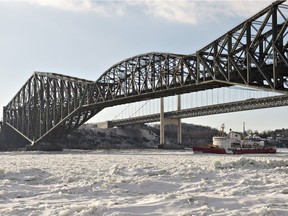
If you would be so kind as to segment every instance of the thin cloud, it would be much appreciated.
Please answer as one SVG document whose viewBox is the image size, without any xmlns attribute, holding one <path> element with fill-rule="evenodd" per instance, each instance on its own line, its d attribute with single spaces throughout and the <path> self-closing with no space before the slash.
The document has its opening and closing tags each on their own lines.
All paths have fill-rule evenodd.
<svg viewBox="0 0 288 216">
<path fill-rule="evenodd" d="M 131 0 L 133 1 L 125 0 L 83 0 L 25 0 L 31 4 L 38 5 L 45 7 L 51 7 L 63 10 L 75 12 L 94 12 L 100 15 L 111 16 L 118 16 L 129 15 L 129 10 L 135 9 L 137 10 L 141 10 L 150 16 L 152 16 L 158 19 L 176 23 L 193 24 L 193 25 L 205 22 L 213 22 L 224 16 L 228 18 L 238 16 L 246 17 L 252 15 L 271 3 L 272 1 L 267 0 L 253 1 L 237 1 L 229 0 L 231 1 L 209 0 L 207 1 L 185 0 Z"/>
<path fill-rule="evenodd" d="M 147 0 L 145 1 L 138 1 L 137 3 L 145 6 L 147 13 L 157 18 L 174 22 L 184 23 L 191 24 L 196 24 L 206 22 L 212 22 L 216 21 L 221 17 L 231 17 L 240 16 L 244 17 L 252 15 L 260 10 L 264 7 L 268 5 L 270 1 L 219 1 L 215 0 L 205 1 L 193 1 L 189 0 L 171 1 L 155 1 Z"/>
<path fill-rule="evenodd" d="M 273 2 L 273 1 L 264 0 L 254 1 L 250 1 L 246 0 L 248 1 L 229 1 L 228 0 L 227 5 L 230 10 L 226 10 L 226 14 L 232 16 L 250 16 L 258 12 Z"/>
<path fill-rule="evenodd" d="M 122 16 L 124 14 L 123 7 L 115 1 L 105 1 L 85 0 L 24 0 L 31 4 L 38 5 L 45 7 L 50 7 L 62 10 L 74 12 L 94 12 L 98 14 L 106 16 L 111 16 L 109 15 L 114 14 L 118 16 Z M 113 11 L 113 13 L 110 12 Z"/>
<path fill-rule="evenodd" d="M 92 8 L 92 2 L 89 0 L 72 1 L 62 0 L 29 0 L 27 1 L 31 4 L 34 4 L 46 7 L 52 7 L 58 9 L 76 12 L 83 11 L 87 11 L 94 10 L 94 8 Z M 96 12 L 101 13 L 102 13 L 102 9 L 97 7 L 97 8 Z"/>
</svg>

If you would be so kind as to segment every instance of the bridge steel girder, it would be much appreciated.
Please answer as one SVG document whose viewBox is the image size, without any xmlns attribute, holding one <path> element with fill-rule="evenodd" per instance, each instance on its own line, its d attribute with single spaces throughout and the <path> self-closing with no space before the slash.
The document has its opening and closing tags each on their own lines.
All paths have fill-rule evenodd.
<svg viewBox="0 0 288 216">
<path fill-rule="evenodd" d="M 109 68 L 93 85 L 89 100 L 84 106 L 96 107 L 111 106 L 119 104 L 172 95 L 226 86 L 238 85 L 285 93 L 288 93 L 288 7 L 281 4 L 286 1 L 280 0 L 275 2 L 247 20 L 192 55 L 182 55 L 167 53 L 149 53 L 132 57 L 122 61 Z"/>
<path fill-rule="evenodd" d="M 32 143 L 37 143 L 43 140 L 66 134 L 78 127 L 106 107 L 149 99 L 227 86 L 238 85 L 288 93 L 288 12 L 288 7 L 284 4 L 285 0 L 278 0 L 195 53 L 190 55 L 183 55 L 167 53 L 149 53 L 132 57 L 118 63 L 107 70 L 95 82 L 57 74 L 36 72 L 24 85 L 12 100 L 4 107 L 3 118 L 4 123 L 10 126 Z"/>
<path fill-rule="evenodd" d="M 199 66 L 201 70 L 206 71 L 212 76 L 214 80 L 231 84 L 243 85 L 251 87 L 256 87 L 279 91 L 287 91 L 288 87 L 288 55 L 287 51 L 288 47 L 288 18 L 287 5 L 281 5 L 284 1 L 276 1 L 271 5 L 259 12 L 200 50 L 196 54 L 200 62 Z"/>
<path fill-rule="evenodd" d="M 63 133 L 71 131 L 79 126 L 96 114 L 97 110 L 86 110 L 82 108 L 82 104 L 86 103 L 87 95 L 87 87 L 93 82 L 86 80 L 77 78 L 53 73 L 45 73 L 35 72 L 23 86 L 13 99 L 4 107 L 3 114 L 4 114 L 3 121 L 25 138 L 32 143 L 38 142 L 43 137 L 52 132 L 54 138 L 63 135 Z"/>
</svg>

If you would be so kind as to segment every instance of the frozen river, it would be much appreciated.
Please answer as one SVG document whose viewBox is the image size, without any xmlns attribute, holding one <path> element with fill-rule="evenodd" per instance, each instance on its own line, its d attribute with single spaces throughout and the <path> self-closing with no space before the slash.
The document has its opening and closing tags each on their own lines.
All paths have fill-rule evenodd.
<svg viewBox="0 0 288 216">
<path fill-rule="evenodd" d="M 0 161 L 0 215 L 60 215 L 64 216 L 77 215 L 108 215 L 112 216 L 141 215 L 186 215 L 226 215 L 266 215 L 288 215 L 288 149 L 281 149 L 277 154 L 267 155 L 225 155 L 195 154 L 190 150 L 121 150 L 99 151 L 66 151 L 58 153 L 34 152 L 1 152 Z"/>
</svg>

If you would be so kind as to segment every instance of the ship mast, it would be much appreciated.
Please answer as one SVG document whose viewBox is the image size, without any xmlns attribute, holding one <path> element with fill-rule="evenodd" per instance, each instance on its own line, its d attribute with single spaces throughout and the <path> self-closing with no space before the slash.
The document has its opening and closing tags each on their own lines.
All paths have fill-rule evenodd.
<svg viewBox="0 0 288 216">
<path fill-rule="evenodd" d="M 224 129 L 225 127 L 224 122 L 221 126 L 221 136 L 224 136 Z"/>
</svg>

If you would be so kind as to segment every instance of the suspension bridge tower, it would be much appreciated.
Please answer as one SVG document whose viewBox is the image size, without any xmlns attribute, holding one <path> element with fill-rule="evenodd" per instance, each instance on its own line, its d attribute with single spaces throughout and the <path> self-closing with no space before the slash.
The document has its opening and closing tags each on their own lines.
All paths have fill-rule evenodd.
<svg viewBox="0 0 288 216">
<path fill-rule="evenodd" d="M 181 118 L 169 118 L 165 117 L 164 104 L 164 99 L 165 98 L 161 97 L 160 102 L 160 143 L 158 147 L 159 148 L 164 148 L 168 147 L 165 144 L 165 125 L 170 125 L 172 124 L 177 126 L 177 143 L 179 148 L 182 148 L 182 131 L 181 122 Z M 180 111 L 181 109 L 181 95 L 178 95 L 177 100 L 177 111 Z M 173 148 L 175 148 L 174 145 Z"/>
</svg>

